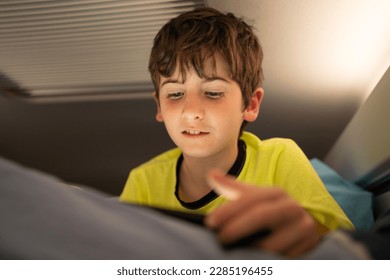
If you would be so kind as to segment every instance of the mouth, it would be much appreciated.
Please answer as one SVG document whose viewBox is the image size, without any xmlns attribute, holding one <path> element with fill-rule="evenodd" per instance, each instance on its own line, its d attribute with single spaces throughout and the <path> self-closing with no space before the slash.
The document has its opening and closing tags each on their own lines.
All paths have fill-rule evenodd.
<svg viewBox="0 0 390 280">
<path fill-rule="evenodd" d="M 190 136 L 200 136 L 205 135 L 210 133 L 206 132 L 205 132 L 197 130 L 186 130 L 182 131 L 182 134 Z"/>
</svg>

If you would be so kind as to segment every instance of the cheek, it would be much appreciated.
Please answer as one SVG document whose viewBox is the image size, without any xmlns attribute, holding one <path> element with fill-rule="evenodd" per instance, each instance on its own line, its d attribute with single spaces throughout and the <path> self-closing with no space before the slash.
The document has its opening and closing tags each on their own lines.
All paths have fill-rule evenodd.
<svg viewBox="0 0 390 280">
<path fill-rule="evenodd" d="M 177 112 L 177 108 L 176 110 L 175 106 L 171 106 L 164 104 L 161 108 L 161 114 L 165 121 L 171 121 L 175 119 L 176 119 Z"/>
<path fill-rule="evenodd" d="M 167 129 L 167 130 L 171 130 L 170 128 L 177 126 L 177 123 L 180 118 L 179 117 L 175 109 L 168 106 L 166 106 L 161 108 L 161 112 L 160 114 Z"/>
<path fill-rule="evenodd" d="M 236 106 L 231 106 L 229 107 L 225 107 L 221 110 L 218 113 L 216 117 L 221 127 L 225 127 L 223 129 L 233 130 L 237 127 L 241 127 L 241 125 L 244 120 L 244 112 L 243 112 L 241 107 L 239 108 Z"/>
</svg>

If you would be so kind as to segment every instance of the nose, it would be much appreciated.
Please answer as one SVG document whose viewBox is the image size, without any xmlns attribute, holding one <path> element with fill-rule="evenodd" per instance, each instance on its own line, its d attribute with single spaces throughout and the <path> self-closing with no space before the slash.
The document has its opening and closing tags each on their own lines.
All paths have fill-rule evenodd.
<svg viewBox="0 0 390 280">
<path fill-rule="evenodd" d="M 187 120 L 201 120 L 204 118 L 205 114 L 205 108 L 200 96 L 195 95 L 189 96 L 191 95 L 187 95 L 184 101 L 182 115 L 183 118 Z"/>
</svg>

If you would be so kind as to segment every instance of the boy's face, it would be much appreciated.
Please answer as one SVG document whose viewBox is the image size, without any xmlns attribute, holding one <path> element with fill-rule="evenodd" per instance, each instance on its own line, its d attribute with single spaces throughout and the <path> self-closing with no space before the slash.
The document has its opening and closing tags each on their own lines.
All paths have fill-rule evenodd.
<svg viewBox="0 0 390 280">
<path fill-rule="evenodd" d="M 231 79 L 225 63 L 220 56 L 215 55 L 216 69 L 213 69 L 212 62 L 206 63 L 205 70 L 206 76 L 211 78 L 200 78 L 194 70 L 190 69 L 186 74 L 186 79 L 184 82 L 177 67 L 175 73 L 170 77 L 161 77 L 158 105 L 157 120 L 165 123 L 166 128 L 171 138 L 185 155 L 198 158 L 204 158 L 221 155 L 225 153 L 235 153 L 240 129 L 244 120 L 251 121 L 256 119 L 262 96 L 262 90 L 257 96 L 257 101 L 251 101 L 251 105 L 243 111 L 243 98 L 239 85 Z"/>
</svg>

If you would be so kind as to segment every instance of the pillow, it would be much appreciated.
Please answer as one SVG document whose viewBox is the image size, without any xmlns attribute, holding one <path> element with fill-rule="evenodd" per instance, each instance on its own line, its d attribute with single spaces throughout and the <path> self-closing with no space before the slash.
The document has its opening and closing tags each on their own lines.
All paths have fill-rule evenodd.
<svg viewBox="0 0 390 280">
<path fill-rule="evenodd" d="M 364 190 L 357 185 L 343 178 L 331 168 L 323 162 L 316 158 L 309 160 L 319 176 L 322 180 L 328 191 L 338 203 L 354 225 L 357 230 L 369 229 L 374 225 L 373 202 L 372 193 Z"/>
</svg>

